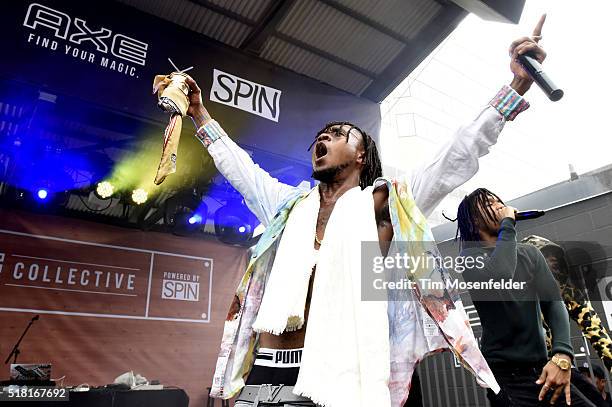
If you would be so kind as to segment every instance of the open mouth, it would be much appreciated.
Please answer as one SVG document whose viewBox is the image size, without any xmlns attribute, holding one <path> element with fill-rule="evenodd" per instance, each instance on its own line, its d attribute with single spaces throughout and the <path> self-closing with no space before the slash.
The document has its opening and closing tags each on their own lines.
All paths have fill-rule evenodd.
<svg viewBox="0 0 612 407">
<path fill-rule="evenodd" d="M 320 142 L 321 143 L 317 143 L 315 147 L 315 158 L 318 159 L 319 159 L 326 155 L 328 151 L 326 146 L 324 143 Z"/>
</svg>

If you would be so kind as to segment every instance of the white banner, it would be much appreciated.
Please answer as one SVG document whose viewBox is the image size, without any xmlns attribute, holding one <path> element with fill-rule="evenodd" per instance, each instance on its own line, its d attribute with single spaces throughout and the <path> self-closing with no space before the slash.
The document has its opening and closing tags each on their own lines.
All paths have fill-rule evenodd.
<svg viewBox="0 0 612 407">
<path fill-rule="evenodd" d="M 280 103 L 281 91 L 276 89 L 253 82 L 219 70 L 213 69 L 213 81 L 210 93 L 210 100 L 242 110 L 265 118 L 273 121 L 278 122 L 280 114 Z"/>
</svg>

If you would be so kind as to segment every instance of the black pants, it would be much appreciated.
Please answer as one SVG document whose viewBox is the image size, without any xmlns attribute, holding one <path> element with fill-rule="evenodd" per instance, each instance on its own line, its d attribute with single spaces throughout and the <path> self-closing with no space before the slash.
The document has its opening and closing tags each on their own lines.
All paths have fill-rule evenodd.
<svg viewBox="0 0 612 407">
<path fill-rule="evenodd" d="M 540 402 L 538 396 L 542 386 L 535 383 L 541 374 L 542 368 L 539 366 L 531 368 L 525 367 L 513 367 L 491 365 L 491 368 L 502 390 L 496 396 L 489 388 L 487 391 L 487 396 L 492 407 L 537 407 L 550 406 L 550 399 L 553 393 L 552 390 L 548 392 L 544 400 Z M 597 406 L 596 402 L 589 401 L 576 387 L 572 385 L 571 394 L 571 405 L 580 407 L 585 406 Z M 556 401 L 555 406 L 565 406 L 565 396 L 563 392 Z"/>
<path fill-rule="evenodd" d="M 299 372 L 299 368 L 278 368 L 258 366 L 254 366 L 247 379 L 245 384 L 256 385 L 268 384 L 277 385 L 283 384 L 292 386 L 295 385 Z M 420 379 L 416 370 L 415 370 L 412 377 L 410 395 L 403 407 L 421 407 L 423 406 L 420 382 Z"/>
<path fill-rule="evenodd" d="M 261 385 L 265 384 L 295 386 L 299 372 L 299 367 L 283 368 L 254 365 L 246 381 L 246 384 L 251 385 Z"/>
<path fill-rule="evenodd" d="M 403 407 L 423 407 L 422 393 L 421 392 L 420 378 L 416 369 L 415 369 L 412 376 L 411 385 L 409 396 Z"/>
<path fill-rule="evenodd" d="M 285 368 L 254 365 L 246 381 L 246 385 L 271 385 L 275 386 L 282 385 L 289 387 L 295 386 L 299 372 L 299 367 L 295 367 Z M 318 407 L 315 403 L 309 402 L 302 402 L 298 403 L 282 403 L 282 406 Z M 237 407 L 250 407 L 254 403 L 248 402 L 243 402 L 237 401 L 235 405 Z M 259 403 L 260 407 L 269 406 L 277 406 L 278 404 Z"/>
</svg>

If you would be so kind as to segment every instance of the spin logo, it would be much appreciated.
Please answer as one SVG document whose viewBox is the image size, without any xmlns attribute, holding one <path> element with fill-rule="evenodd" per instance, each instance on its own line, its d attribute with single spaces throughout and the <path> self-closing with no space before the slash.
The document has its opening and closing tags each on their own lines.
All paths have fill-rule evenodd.
<svg viewBox="0 0 612 407">
<path fill-rule="evenodd" d="M 273 121 L 278 122 L 280 114 L 280 103 L 281 91 L 277 89 L 262 85 L 239 77 L 216 69 L 213 70 L 213 82 L 210 94 L 210 100 L 223 104 L 260 116 Z"/>
<path fill-rule="evenodd" d="M 184 273 L 164 272 L 163 277 L 161 298 L 164 299 L 191 301 L 198 302 L 200 295 L 200 287 L 199 276 Z"/>
</svg>

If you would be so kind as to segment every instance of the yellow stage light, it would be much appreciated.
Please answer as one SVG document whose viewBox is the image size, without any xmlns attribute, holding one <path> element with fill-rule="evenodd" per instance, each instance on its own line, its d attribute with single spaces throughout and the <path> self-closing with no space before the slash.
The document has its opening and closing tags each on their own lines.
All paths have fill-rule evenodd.
<svg viewBox="0 0 612 407">
<path fill-rule="evenodd" d="M 148 193 L 143 189 L 139 188 L 132 191 L 132 198 L 133 202 L 139 205 L 145 203 L 148 197 Z"/>
<path fill-rule="evenodd" d="M 111 183 L 107 181 L 103 181 L 103 182 L 98 183 L 96 189 L 96 193 L 101 199 L 105 199 L 109 198 L 113 195 L 114 191 L 114 187 Z"/>
</svg>

